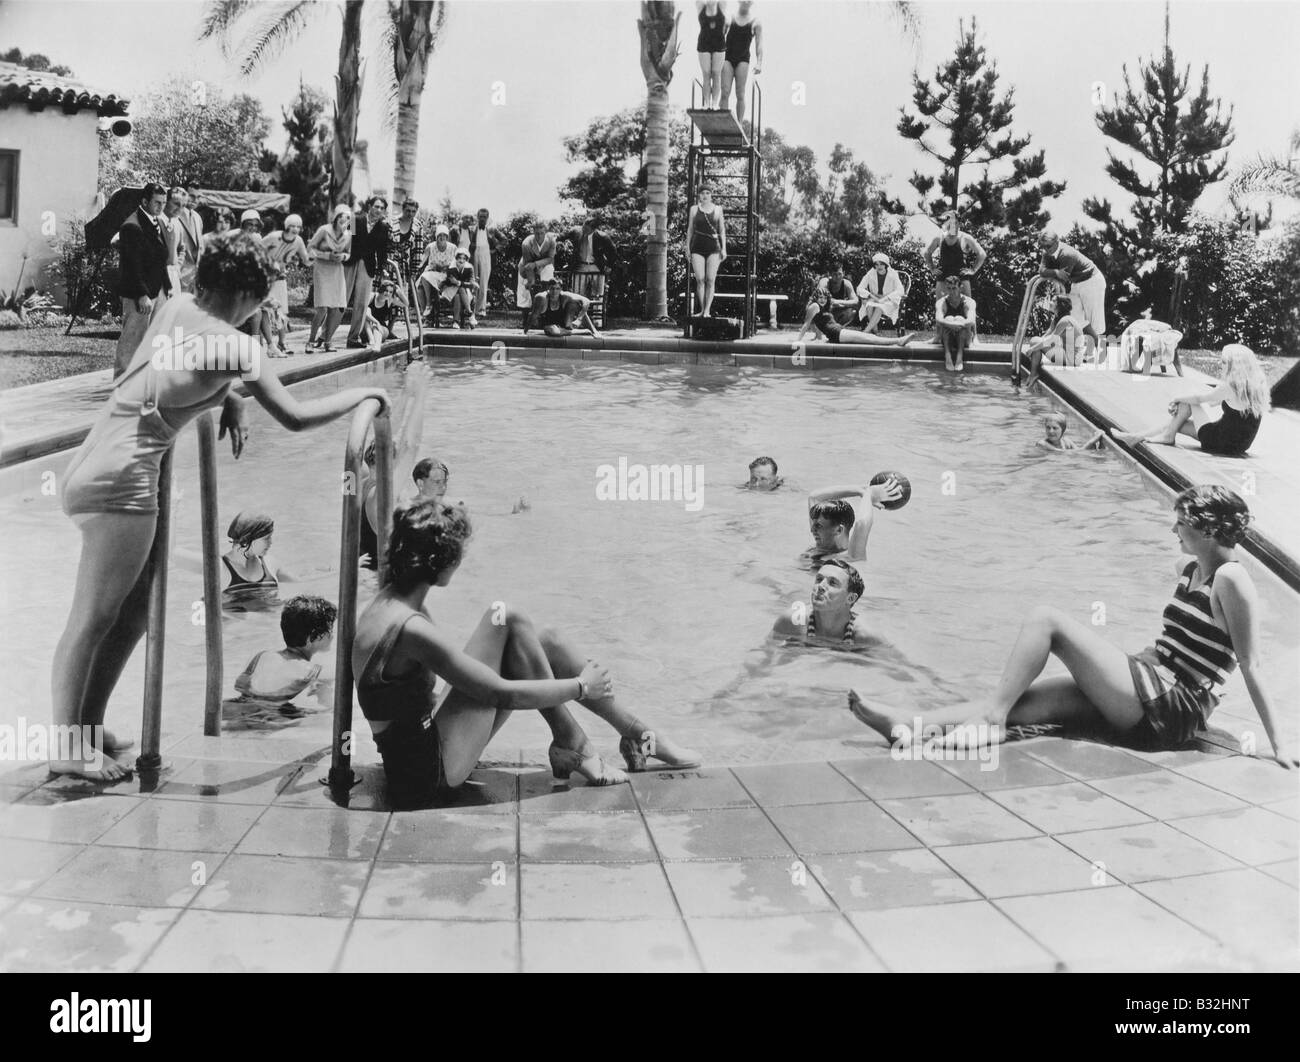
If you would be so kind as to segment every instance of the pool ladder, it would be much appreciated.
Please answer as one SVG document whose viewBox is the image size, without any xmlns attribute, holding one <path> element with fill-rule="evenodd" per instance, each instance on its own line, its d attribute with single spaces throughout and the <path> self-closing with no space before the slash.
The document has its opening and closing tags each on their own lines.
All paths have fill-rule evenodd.
<svg viewBox="0 0 1300 1062">
<path fill-rule="evenodd" d="M 1021 369 L 1022 353 L 1030 316 L 1036 303 L 1039 291 L 1044 283 L 1056 283 L 1049 277 L 1035 275 L 1027 283 L 1012 343 L 1011 358 L 1012 382 L 1018 386 L 1021 380 Z M 1078 337 L 1072 328 L 1069 332 L 1070 340 L 1065 349 L 1072 352 Z M 1099 350 L 1096 355 L 1101 358 L 1106 352 Z"/>
<path fill-rule="evenodd" d="M 392 522 L 392 430 L 389 416 L 380 414 L 380 404 L 371 398 L 355 409 L 348 437 L 341 486 L 342 503 L 334 711 L 329 785 L 344 791 L 352 785 L 351 762 L 353 676 L 351 654 L 356 624 L 356 601 L 362 496 L 359 488 L 367 433 L 374 431 L 378 488 L 376 537 L 381 546 L 377 560 L 379 585 L 386 583 L 388 563 L 386 549 Z M 171 532 L 172 468 L 173 450 L 168 450 L 161 460 L 158 487 L 159 511 L 153 546 L 148 560 L 149 586 L 141 750 L 135 767 L 146 783 L 155 782 L 162 765 L 160 750 L 163 672 L 166 626 L 167 562 Z M 216 433 L 210 412 L 197 417 L 203 560 L 203 616 L 206 656 L 204 736 L 220 735 L 223 681 L 222 596 L 217 518 Z"/>
</svg>

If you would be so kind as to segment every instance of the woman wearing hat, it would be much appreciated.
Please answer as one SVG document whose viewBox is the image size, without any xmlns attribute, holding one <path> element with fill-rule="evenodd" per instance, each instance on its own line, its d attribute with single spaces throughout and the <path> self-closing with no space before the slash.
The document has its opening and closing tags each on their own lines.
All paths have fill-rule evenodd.
<svg viewBox="0 0 1300 1062">
<path fill-rule="evenodd" d="M 334 349 L 330 341 L 340 322 L 347 302 L 347 290 L 343 263 L 350 254 L 352 213 L 347 204 L 338 204 L 331 213 L 331 224 L 320 226 L 307 246 L 315 253 L 313 280 L 314 313 L 307 344 L 307 353 L 314 347 L 331 353 Z"/>
<path fill-rule="evenodd" d="M 435 230 L 435 240 L 426 246 L 420 272 L 417 296 L 424 295 L 424 308 L 417 306 L 417 312 L 429 313 L 431 324 L 436 316 L 435 299 L 445 297 L 449 298 L 452 290 L 447 283 L 448 274 L 456 263 L 456 247 L 450 243 L 448 226 L 440 223 Z"/>
<path fill-rule="evenodd" d="M 311 265 L 312 259 L 300 235 L 303 224 L 301 215 L 291 214 L 286 218 L 283 230 L 270 232 L 263 237 L 262 244 L 276 273 L 267 300 L 274 305 L 274 314 L 271 323 L 279 353 L 269 355 L 285 357 L 289 354 L 284 340 L 287 333 L 289 308 L 287 281 L 287 267 L 295 260 L 305 267 Z"/>
<path fill-rule="evenodd" d="M 454 265 L 448 272 L 446 282 L 442 290 L 444 298 L 450 299 L 454 327 L 476 328 L 478 323 L 474 313 L 474 297 L 477 287 L 473 267 L 470 260 L 470 250 L 466 247 L 460 247 L 456 249 Z"/>
<path fill-rule="evenodd" d="M 857 288 L 857 293 L 861 300 L 858 313 L 859 320 L 865 322 L 863 330 L 868 333 L 875 333 L 882 315 L 888 318 L 892 326 L 897 324 L 902 300 L 905 294 L 899 274 L 892 268 L 889 256 L 882 252 L 877 252 L 872 259 L 874 267 L 862 279 Z"/>
</svg>

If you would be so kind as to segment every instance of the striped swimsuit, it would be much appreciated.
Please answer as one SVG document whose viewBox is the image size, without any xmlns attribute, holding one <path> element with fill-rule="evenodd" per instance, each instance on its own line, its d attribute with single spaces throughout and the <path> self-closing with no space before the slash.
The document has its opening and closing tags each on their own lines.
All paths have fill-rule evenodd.
<svg viewBox="0 0 1300 1062">
<path fill-rule="evenodd" d="M 1220 699 L 1216 688 L 1224 685 L 1238 664 L 1229 634 L 1214 623 L 1210 600 L 1213 575 L 1194 590 L 1190 587 L 1198 565 L 1193 561 L 1184 569 L 1172 599 L 1163 612 L 1163 629 L 1154 647 L 1129 658 L 1136 693 L 1146 716 L 1138 728 L 1167 748 L 1187 743 L 1204 725 Z"/>
<path fill-rule="evenodd" d="M 852 646 L 854 642 L 854 622 L 857 614 L 851 614 L 842 636 L 842 642 L 846 645 Z M 805 640 L 817 636 L 815 612 L 810 612 L 807 619 Z"/>
</svg>

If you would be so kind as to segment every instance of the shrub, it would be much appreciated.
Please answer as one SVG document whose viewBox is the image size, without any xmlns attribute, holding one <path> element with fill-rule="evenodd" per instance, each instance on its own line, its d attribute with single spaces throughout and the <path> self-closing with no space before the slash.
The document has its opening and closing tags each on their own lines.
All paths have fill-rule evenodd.
<svg viewBox="0 0 1300 1062">
<path fill-rule="evenodd" d="M 119 302 L 113 290 L 118 268 L 117 250 L 114 246 L 98 251 L 87 251 L 84 230 L 85 219 L 77 214 L 69 222 L 65 231 L 53 241 L 57 256 L 46 268 L 47 276 L 65 289 L 65 309 L 69 315 L 101 318 L 119 313 Z"/>
</svg>

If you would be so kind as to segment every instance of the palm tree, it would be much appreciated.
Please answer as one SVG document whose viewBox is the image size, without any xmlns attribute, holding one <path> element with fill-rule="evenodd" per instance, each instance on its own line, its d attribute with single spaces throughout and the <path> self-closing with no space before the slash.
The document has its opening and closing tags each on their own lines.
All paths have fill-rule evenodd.
<svg viewBox="0 0 1300 1062">
<path fill-rule="evenodd" d="M 388 0 L 389 21 L 385 33 L 387 50 L 391 52 L 393 76 L 388 86 L 388 95 L 392 104 L 385 113 L 396 116 L 396 148 L 393 189 L 394 203 L 404 202 L 414 192 L 420 119 L 420 106 L 430 59 L 440 40 L 447 14 L 447 4 L 428 0 Z"/>
<path fill-rule="evenodd" d="M 674 3 L 643 0 L 637 25 L 640 37 L 640 62 L 647 89 L 645 159 L 647 178 L 647 210 L 654 218 L 647 235 L 645 317 L 656 321 L 667 318 L 667 221 L 669 163 L 668 87 L 673 75 L 673 66 L 679 53 L 678 30 L 681 16 Z"/>
<path fill-rule="evenodd" d="M 236 24 L 249 21 L 244 17 L 254 10 L 258 13 L 257 23 L 238 47 L 240 72 L 246 76 L 283 51 L 314 17 L 333 6 L 309 0 L 295 2 L 255 3 L 251 0 L 210 0 L 199 33 L 199 40 L 215 38 L 220 41 L 224 55 L 230 55 L 230 39 Z M 344 0 L 338 69 L 335 78 L 336 95 L 333 118 L 333 162 L 330 185 L 330 203 L 335 204 L 350 201 L 355 157 L 359 111 L 363 80 L 360 52 L 363 0 Z"/>
</svg>

